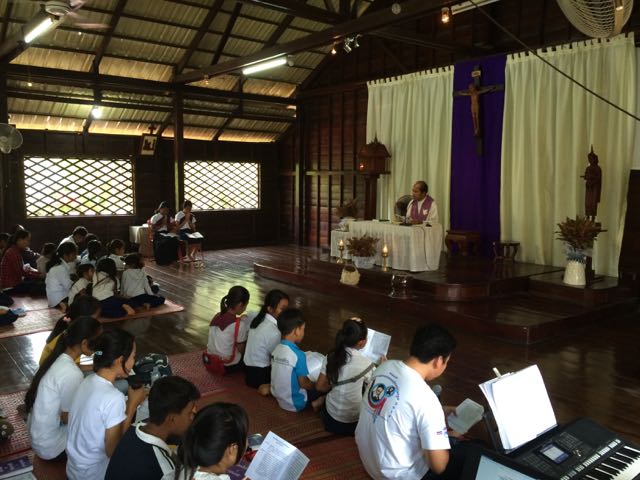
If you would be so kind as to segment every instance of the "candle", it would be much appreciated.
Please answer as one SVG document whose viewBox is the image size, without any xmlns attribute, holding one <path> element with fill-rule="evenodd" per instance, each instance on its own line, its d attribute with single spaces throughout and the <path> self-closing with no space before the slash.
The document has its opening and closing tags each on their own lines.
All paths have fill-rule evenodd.
<svg viewBox="0 0 640 480">
<path fill-rule="evenodd" d="M 341 238 L 339 242 L 339 247 L 344 247 L 344 242 Z"/>
<path fill-rule="evenodd" d="M 386 244 L 384 244 L 382 251 L 382 252 L 384 255 L 388 254 L 388 248 Z"/>
</svg>

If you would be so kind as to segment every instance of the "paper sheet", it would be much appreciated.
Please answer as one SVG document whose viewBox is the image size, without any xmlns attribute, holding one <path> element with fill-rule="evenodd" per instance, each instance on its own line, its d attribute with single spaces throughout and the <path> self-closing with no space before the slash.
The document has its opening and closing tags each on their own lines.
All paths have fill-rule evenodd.
<svg viewBox="0 0 640 480">
<path fill-rule="evenodd" d="M 325 356 L 318 352 L 307 351 L 305 354 L 307 362 L 307 367 L 309 371 L 308 378 L 313 382 L 317 382 Z"/>
<path fill-rule="evenodd" d="M 374 363 L 379 363 L 381 357 L 387 355 L 391 340 L 391 336 L 374 330 L 368 327 L 367 343 L 361 351 L 362 354 L 368 358 Z"/>
<path fill-rule="evenodd" d="M 309 460 L 301 451 L 272 432 L 269 432 L 246 472 L 246 476 L 252 480 L 297 480 L 301 475 L 308 464 Z"/>
</svg>

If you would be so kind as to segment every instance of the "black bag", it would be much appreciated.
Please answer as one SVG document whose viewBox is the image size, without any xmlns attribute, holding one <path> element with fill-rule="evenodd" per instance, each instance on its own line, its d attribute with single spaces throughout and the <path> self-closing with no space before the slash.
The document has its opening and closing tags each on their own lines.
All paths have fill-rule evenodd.
<svg viewBox="0 0 640 480">
<path fill-rule="evenodd" d="M 128 379 L 129 383 L 133 382 L 138 384 L 142 384 L 150 386 L 152 382 L 152 374 L 155 368 L 157 368 L 159 374 L 159 378 L 170 376 L 172 375 L 172 371 L 168 361 L 168 357 L 164 354 L 150 353 L 138 359 L 135 363 L 133 369 L 135 374 Z"/>
<path fill-rule="evenodd" d="M 177 238 L 173 237 L 169 237 L 161 235 L 157 235 L 154 240 L 154 254 L 157 265 L 169 265 L 173 262 L 178 260 L 178 246 L 179 242 Z"/>
</svg>

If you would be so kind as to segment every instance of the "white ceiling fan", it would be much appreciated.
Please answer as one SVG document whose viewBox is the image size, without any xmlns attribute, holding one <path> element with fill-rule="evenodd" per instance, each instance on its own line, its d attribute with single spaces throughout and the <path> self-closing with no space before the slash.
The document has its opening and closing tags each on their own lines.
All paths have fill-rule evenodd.
<svg viewBox="0 0 640 480">
<path fill-rule="evenodd" d="M 107 24 L 91 22 L 79 13 L 82 7 L 87 3 L 86 0 L 22 0 L 22 2 L 36 3 L 40 5 L 41 11 L 38 15 L 46 14 L 46 17 L 42 18 L 40 22 L 36 23 L 35 27 L 25 34 L 25 39 L 26 43 L 49 30 L 58 26 L 63 22 L 81 30 L 104 30 L 111 27 Z"/>
</svg>

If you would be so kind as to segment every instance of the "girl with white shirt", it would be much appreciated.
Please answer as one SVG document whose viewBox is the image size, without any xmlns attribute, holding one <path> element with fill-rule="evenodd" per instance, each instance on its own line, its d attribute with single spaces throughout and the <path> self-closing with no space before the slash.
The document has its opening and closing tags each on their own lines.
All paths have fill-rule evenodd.
<svg viewBox="0 0 640 480">
<path fill-rule="evenodd" d="M 124 271 L 125 267 L 125 264 L 122 257 L 124 256 L 125 252 L 125 245 L 123 241 L 119 239 L 113 239 L 107 244 L 108 258 L 111 258 L 115 263 L 117 271 L 120 272 Z"/>
<path fill-rule="evenodd" d="M 187 235 L 196 232 L 196 218 L 192 213 L 192 201 L 186 200 L 183 204 L 183 210 L 175 214 L 175 221 L 179 234 L 181 240 L 185 242 L 188 246 L 187 256 L 191 260 L 195 260 L 195 253 L 201 245 L 203 240 L 202 238 L 191 238 Z"/>
<path fill-rule="evenodd" d="M 122 274 L 121 289 L 121 294 L 129 299 L 131 304 L 137 306 L 141 306 L 148 309 L 157 307 L 165 303 L 165 298 L 154 294 L 148 277 L 144 269 L 144 264 L 142 257 L 139 253 L 133 253 L 125 256 L 125 270 Z"/>
<path fill-rule="evenodd" d="M 117 271 L 115 263 L 111 258 L 103 257 L 97 263 L 92 284 L 92 296 L 101 302 L 102 316 L 110 318 L 117 318 L 136 313 L 128 299 L 118 296 L 119 288 L 119 281 L 117 277 Z"/>
<path fill-rule="evenodd" d="M 96 240 L 92 240 L 88 242 L 86 251 L 83 254 L 81 258 L 81 264 L 90 264 L 95 267 L 97 260 L 101 257 L 102 251 L 102 245 L 100 241 Z"/>
<path fill-rule="evenodd" d="M 109 460 L 122 436 L 131 425 L 137 408 L 147 396 L 144 388 L 133 389 L 129 387 L 127 399 L 113 384 L 118 379 L 126 379 L 134 365 L 136 349 L 134 338 L 131 334 L 119 329 L 113 329 L 103 333 L 95 342 L 94 361 L 93 365 L 95 374 L 85 378 L 78 388 L 69 412 L 69 426 L 66 451 L 68 459 L 66 469 L 68 480 L 104 479 Z"/>
<path fill-rule="evenodd" d="M 77 274 L 78 278 L 71 288 L 68 295 L 68 304 L 72 305 L 76 297 L 76 296 L 88 293 L 90 296 L 90 288 L 93 276 L 95 272 L 95 267 L 90 264 L 80 264 L 77 268 Z"/>
<path fill-rule="evenodd" d="M 38 272 L 43 273 L 41 274 L 46 274 L 46 264 L 49 262 L 56 251 L 56 245 L 53 243 L 45 243 L 42 248 L 40 255 L 36 260 L 36 265 Z"/>
<path fill-rule="evenodd" d="M 322 415 L 326 431 L 337 434 L 353 436 L 357 426 L 364 389 L 370 383 L 375 366 L 370 360 L 359 352 L 366 345 L 368 329 L 361 319 L 352 318 L 343 322 L 343 328 L 336 333 L 335 349 L 329 353 L 323 363 L 316 387 L 317 391 L 330 392 L 326 395 L 325 408 Z"/>
<path fill-rule="evenodd" d="M 26 411 L 29 415 L 27 423 L 33 450 L 41 458 L 45 460 L 66 461 L 67 430 L 68 416 L 74 396 L 84 377 L 83 373 L 76 362 L 82 354 L 89 356 L 93 354 L 91 343 L 102 331 L 101 323 L 89 316 L 81 316 L 72 321 L 61 336 L 55 347 L 37 371 L 25 396 Z"/>
<path fill-rule="evenodd" d="M 47 299 L 50 307 L 60 307 L 63 312 L 66 311 L 68 303 L 68 296 L 73 283 L 71 279 L 71 273 L 75 274 L 77 255 L 77 246 L 71 242 L 64 242 L 59 245 L 56 252 L 46 266 L 47 274 L 45 280 Z"/>
<path fill-rule="evenodd" d="M 271 354 L 281 341 L 281 334 L 277 325 L 277 319 L 281 312 L 289 306 L 289 296 L 281 290 L 275 289 L 267 293 L 261 310 L 251 323 L 246 344 L 244 357 L 245 369 L 245 380 L 247 385 L 253 388 L 258 388 L 262 385 L 270 384 L 271 379 Z"/>
<path fill-rule="evenodd" d="M 225 472 L 241 460 L 247 447 L 248 416 L 244 409 L 238 405 L 227 403 L 215 403 L 205 407 L 198 412 L 186 433 L 178 451 L 175 474 L 166 474 L 162 480 L 229 480 L 229 476 Z"/>
</svg>

